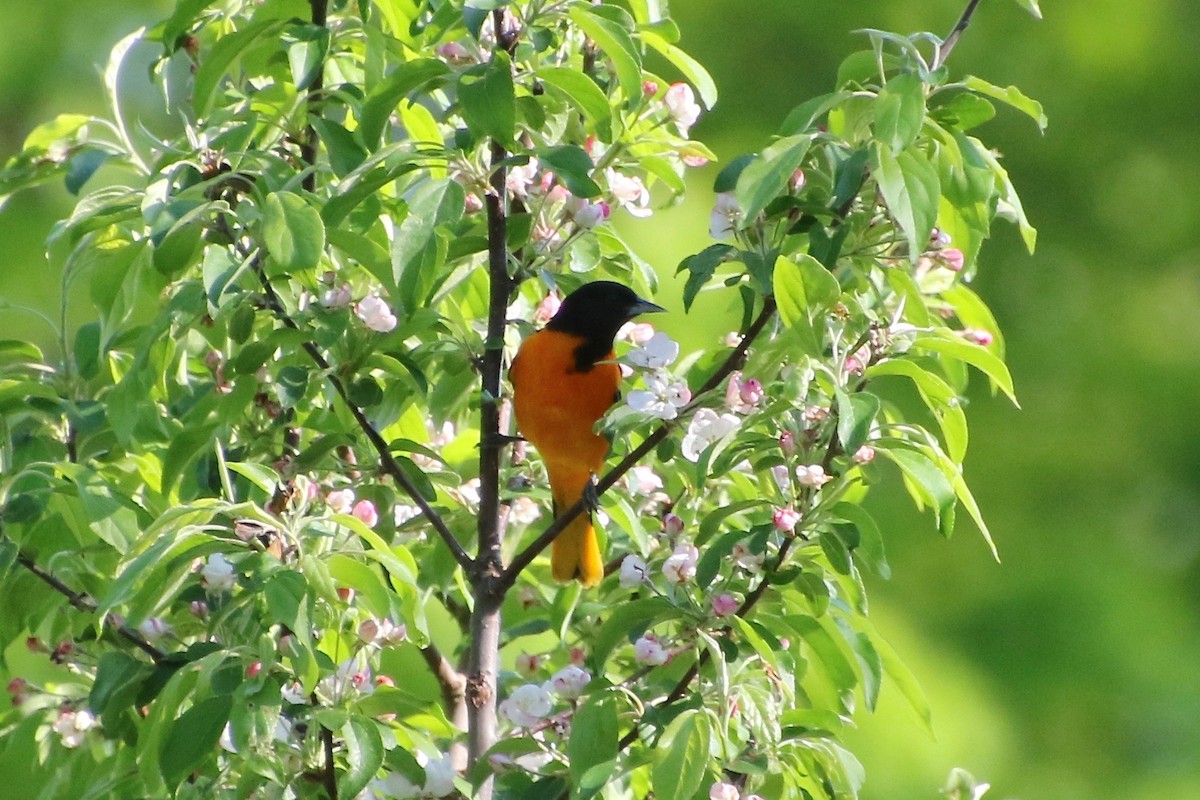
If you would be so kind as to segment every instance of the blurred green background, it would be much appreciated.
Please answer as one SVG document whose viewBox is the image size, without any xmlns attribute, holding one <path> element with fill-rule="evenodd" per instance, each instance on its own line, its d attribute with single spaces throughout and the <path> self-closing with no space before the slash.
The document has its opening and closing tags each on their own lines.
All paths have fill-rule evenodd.
<svg viewBox="0 0 1200 800">
<path fill-rule="evenodd" d="M 994 785 L 989 799 L 1056 800 L 1200 798 L 1200 374 L 1200 254 L 1195 221 L 1200 220 L 1200 113 L 1199 4 L 1182 0 L 1043 1 L 1044 21 L 1036 22 L 1009 0 L 985 0 L 951 60 L 952 69 L 1018 87 L 1043 102 L 1052 123 L 1044 136 L 1016 112 L 1003 112 L 979 133 L 1001 152 L 1041 238 L 1032 259 L 1005 223 L 984 249 L 976 288 L 992 306 L 1008 338 L 1008 354 L 1023 409 L 978 391 L 970 411 L 974 431 L 967 473 L 999 544 L 1004 563 L 996 564 L 969 526 L 947 543 L 899 497 L 881 497 L 875 508 L 885 517 L 895 578 L 871 581 L 877 624 L 920 678 L 933 706 L 936 741 L 923 734 L 914 716 L 885 685 L 880 712 L 864 719 L 852 743 L 867 767 L 866 800 L 933 798 L 951 766 L 962 766 Z M 839 0 L 759 0 L 753 3 L 677 0 L 672 10 L 684 32 L 683 45 L 713 72 L 723 96 L 693 131 L 724 159 L 759 147 L 793 105 L 830 88 L 840 58 L 865 45 L 856 28 L 948 32 L 965 3 L 961 0 L 846 2 Z M 73 5 L 0 1 L 0 158 L 14 153 L 31 126 L 57 113 L 102 108 L 100 72 L 109 47 L 130 29 L 156 21 L 171 4 L 158 0 L 94 0 Z M 58 280 L 41 255 L 43 237 L 71 200 L 58 186 L 17 197 L 0 217 L 0 299 L 57 313 Z M 711 174 L 703 174 L 688 202 L 625 229 L 640 251 L 667 276 L 682 257 L 706 246 Z M 49 336 L 32 317 L 0 309 L 0 336 Z M 695 345 L 711 341 L 725 330 L 718 325 L 689 331 Z"/>
</svg>

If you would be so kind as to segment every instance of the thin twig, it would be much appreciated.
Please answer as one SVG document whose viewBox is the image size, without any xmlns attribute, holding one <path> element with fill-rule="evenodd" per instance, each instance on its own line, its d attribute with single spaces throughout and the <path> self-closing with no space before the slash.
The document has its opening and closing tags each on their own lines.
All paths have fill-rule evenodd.
<svg viewBox="0 0 1200 800">
<path fill-rule="evenodd" d="M 310 168 L 315 166 L 318 143 L 318 137 L 315 129 L 310 120 L 306 125 L 301 144 L 301 161 Z M 309 86 L 305 102 L 307 113 L 323 91 L 324 62 L 319 67 Z M 325 27 L 327 23 L 328 0 L 310 0 L 311 20 L 314 25 Z M 316 169 L 310 169 L 302 180 L 303 189 L 310 192 L 316 188 Z"/>
<path fill-rule="evenodd" d="M 554 539 L 565 527 L 588 507 L 588 498 L 582 499 L 563 511 L 542 534 L 516 556 L 500 576 L 500 584 L 507 589 L 515 582 L 516 578 Z M 698 398 L 718 387 L 731 373 L 741 366 L 751 345 L 773 317 L 776 309 L 774 298 L 768 295 L 758 316 L 746 331 L 738 345 L 722 364 L 693 395 Z M 672 426 L 664 423 L 653 432 L 599 480 L 596 486 L 596 496 L 600 495 L 615 485 L 618 480 L 656 447 L 672 431 Z"/>
<path fill-rule="evenodd" d="M 961 37 L 969 25 L 980 0 L 969 0 L 964 12 L 950 33 L 938 48 L 932 66 L 934 70 L 943 66 Z"/>
<path fill-rule="evenodd" d="M 305 341 L 302 347 L 333 387 L 378 455 L 382 469 L 406 492 L 450 549 L 455 559 L 464 570 L 470 570 L 473 566 L 473 561 L 440 516 L 424 498 L 414 482 L 409 478 L 391 452 L 390 447 L 365 414 L 351 399 L 347 388 L 313 342 Z M 286 311 L 262 268 L 260 256 L 255 256 L 251 265 L 253 272 L 257 274 L 269 305 L 279 319 L 289 328 L 300 331 L 300 326 Z"/>
<path fill-rule="evenodd" d="M 30 557 L 23 553 L 18 553 L 16 561 L 45 583 L 65 597 L 70 605 L 79 611 L 86 613 L 94 613 L 98 610 L 95 601 L 85 593 L 76 591 L 54 576 L 37 565 Z M 167 658 L 167 654 L 157 648 L 133 629 L 123 624 L 110 625 L 120 636 L 144 652 L 155 664 L 160 663 Z M 107 622 L 113 622 L 110 617 Z"/>
</svg>

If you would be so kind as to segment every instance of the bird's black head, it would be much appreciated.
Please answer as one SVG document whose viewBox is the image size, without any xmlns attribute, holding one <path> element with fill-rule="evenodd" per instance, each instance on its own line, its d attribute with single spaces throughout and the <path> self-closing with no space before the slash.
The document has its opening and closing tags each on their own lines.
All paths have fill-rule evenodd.
<svg viewBox="0 0 1200 800">
<path fill-rule="evenodd" d="M 547 325 L 547 329 L 583 337 L 585 342 L 577 353 L 577 361 L 582 369 L 588 369 L 611 350 L 617 332 L 622 325 L 643 313 L 661 312 L 665 309 L 641 298 L 625 285 L 609 281 L 596 281 L 582 286 L 564 298 L 558 312 Z"/>
</svg>

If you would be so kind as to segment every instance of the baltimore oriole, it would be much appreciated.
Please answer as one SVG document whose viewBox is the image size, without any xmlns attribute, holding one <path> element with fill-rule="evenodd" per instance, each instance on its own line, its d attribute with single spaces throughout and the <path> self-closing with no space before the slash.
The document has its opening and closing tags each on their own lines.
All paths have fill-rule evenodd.
<svg viewBox="0 0 1200 800">
<path fill-rule="evenodd" d="M 524 340 L 508 372 L 514 389 L 514 409 L 519 432 L 536 447 L 546 466 L 556 513 L 572 506 L 582 497 L 603 464 L 610 442 L 594 431 L 595 424 L 619 397 L 620 367 L 614 362 L 613 343 L 619 328 L 639 314 L 665 310 L 641 298 L 625 286 L 608 280 L 585 284 L 567 296 L 547 325 Z M 603 563 L 590 514 L 581 514 L 556 537 L 551 548 L 552 576 L 559 581 L 579 580 L 585 587 L 597 584 L 603 576 Z"/>
</svg>

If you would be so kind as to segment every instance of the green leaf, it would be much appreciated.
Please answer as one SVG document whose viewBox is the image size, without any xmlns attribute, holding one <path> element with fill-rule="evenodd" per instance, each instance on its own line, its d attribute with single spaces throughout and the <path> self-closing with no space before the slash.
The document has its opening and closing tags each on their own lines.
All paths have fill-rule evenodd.
<svg viewBox="0 0 1200 800">
<path fill-rule="evenodd" d="M 1025 10 L 1037 19 L 1041 19 L 1042 15 L 1038 4 L 1038 0 L 1015 0 L 1018 6 Z"/>
<path fill-rule="evenodd" d="M 866 373 L 867 378 L 889 375 L 906 377 L 914 383 L 921 397 L 941 427 L 949 455 L 957 463 L 961 463 L 967 449 L 968 433 L 965 415 L 956 392 L 942 378 L 910 359 L 889 359 L 871 366 Z"/>
<path fill-rule="evenodd" d="M 685 258 L 677 269 L 676 274 L 685 270 L 689 272 L 683 293 L 684 310 L 689 310 L 698 293 L 712 278 L 718 266 L 727 262 L 736 260 L 738 251 L 735 247 L 725 244 L 714 244 L 697 254 Z"/>
<path fill-rule="evenodd" d="M 973 139 L 968 138 L 968 141 L 976 145 L 975 150 L 993 174 L 1002 190 L 998 199 L 996 210 L 997 215 L 1009 219 L 1017 224 L 1028 252 L 1032 254 L 1036 248 L 1037 231 L 1028 220 L 1019 197 L 1006 171 L 1000 164 L 997 156 Z"/>
<path fill-rule="evenodd" d="M 874 103 L 874 129 L 876 138 L 888 144 L 894 153 L 899 153 L 912 145 L 920 131 L 925 117 L 925 83 L 914 73 L 902 73 L 891 78 L 880 92 Z"/>
<path fill-rule="evenodd" d="M 595 168 L 592 159 L 581 147 L 570 145 L 553 146 L 536 150 L 537 159 L 554 170 L 555 175 L 574 196 L 587 198 L 598 196 L 602 191 L 589 174 Z"/>
<path fill-rule="evenodd" d="M 159 755 L 159 768 L 164 781 L 172 791 L 196 768 L 215 755 L 216 746 L 232 709 L 233 699 L 231 695 L 211 697 L 196 703 L 171 724 Z"/>
<path fill-rule="evenodd" d="M 469 129 L 478 137 L 491 137 L 506 145 L 513 145 L 516 117 L 516 104 L 511 63 L 507 53 L 498 50 L 489 63 L 471 68 L 459 77 L 458 95 L 462 108 L 462 115 Z"/>
<path fill-rule="evenodd" d="M 836 303 L 841 294 L 840 286 L 836 278 L 818 261 L 809 254 L 797 253 L 777 260 L 773 274 L 773 291 L 783 323 L 789 327 L 803 325 L 826 311 Z"/>
<path fill-rule="evenodd" d="M 268 196 L 265 206 L 262 236 L 271 259 L 266 272 L 270 275 L 296 272 L 315 268 L 319 263 L 325 247 L 325 227 L 319 213 L 297 194 L 281 191 Z"/>
<path fill-rule="evenodd" d="M 930 111 L 939 120 L 960 131 L 968 130 L 992 119 L 996 115 L 995 106 L 987 100 L 969 92 L 959 92 Z"/>
<path fill-rule="evenodd" d="M 822 665 L 834 686 L 841 692 L 853 690 L 858 685 L 858 675 L 852 663 L 838 643 L 840 636 L 836 638 L 824 625 L 823 621 L 812 617 L 797 615 L 790 615 L 784 618 L 785 623 L 799 635 L 817 657 L 818 662 Z"/>
<path fill-rule="evenodd" d="M 741 227 L 749 226 L 766 206 L 784 191 L 796 169 L 800 167 L 812 141 L 811 134 L 799 134 L 781 139 L 765 149 L 762 153 L 746 166 L 737 179 L 736 196 L 742 212 Z"/>
<path fill-rule="evenodd" d="M 345 176 L 361 165 L 365 160 L 368 154 L 366 150 L 356 139 L 354 134 L 338 123 L 322 118 L 313 118 L 311 124 L 324 145 L 330 165 L 335 175 L 340 178 Z"/>
<path fill-rule="evenodd" d="M 589 798 L 595 796 L 606 784 L 615 768 L 618 751 L 618 719 L 615 698 L 610 694 L 595 694 L 588 697 L 578 708 L 573 719 L 571 734 L 567 747 L 574 798 Z"/>
<path fill-rule="evenodd" d="M 329 28 L 323 25 L 316 25 L 309 23 L 290 24 L 281 38 L 287 49 L 289 63 L 295 88 L 301 91 L 308 89 L 322 75 L 331 37 Z"/>
<path fill-rule="evenodd" d="M 285 625 L 302 638 L 307 629 L 308 583 L 302 573 L 288 570 L 283 570 L 274 574 L 263 586 L 263 595 L 270 618 L 275 622 Z"/>
<path fill-rule="evenodd" d="M 796 107 L 789 113 L 779 131 L 780 136 L 789 136 L 810 132 L 815 128 L 819 119 L 824 115 L 851 96 L 849 92 L 833 92 L 813 98 Z"/>
<path fill-rule="evenodd" d="M 936 221 L 941 191 L 936 169 L 922 153 L 910 149 L 894 155 L 891 150 L 876 143 L 872 147 L 873 170 L 890 213 L 905 235 L 908 243 L 909 256 L 914 262 L 924 250 Z"/>
<path fill-rule="evenodd" d="M 450 179 L 439 179 L 420 184 L 410 197 L 408 213 L 396 229 L 392 252 L 392 276 L 399 290 L 399 298 L 405 312 L 410 313 L 422 305 L 429 291 L 434 285 L 441 265 L 430 259 L 432 248 L 436 247 L 435 233 L 438 226 L 457 222 L 462 216 L 465 205 L 465 191 L 459 183 Z"/>
<path fill-rule="evenodd" d="M 357 797 L 374 777 L 382 766 L 384 757 L 384 747 L 379 727 L 373 720 L 358 716 L 351 716 L 341 730 L 341 735 L 345 750 L 347 769 L 338 780 L 339 797 Z"/>
<path fill-rule="evenodd" d="M 933 509 L 939 529 L 943 535 L 949 537 L 953 531 L 953 513 L 956 497 L 955 490 L 938 465 L 923 453 L 911 448 L 911 444 L 892 442 L 884 445 L 881 439 L 881 444 L 876 446 L 876 451 L 896 463 L 908 480 L 907 485 L 914 500 L 920 508 L 928 505 Z"/>
<path fill-rule="evenodd" d="M 680 71 L 695 88 L 704 107 L 710 110 L 715 106 L 718 96 L 716 84 L 704 66 L 682 50 L 650 30 L 643 29 L 640 33 L 641 40 L 662 55 Z"/>
<path fill-rule="evenodd" d="M 835 392 L 838 415 L 837 425 L 838 437 L 842 444 L 843 453 L 852 454 L 866 442 L 872 425 L 881 407 L 880 399 L 872 394 L 865 392 L 848 394 L 839 386 Z"/>
<path fill-rule="evenodd" d="M 640 98 L 642 91 L 642 77 L 640 53 L 629 31 L 626 27 L 602 14 L 585 4 L 576 4 L 571 7 L 569 14 L 572 21 L 590 38 L 595 42 L 611 61 L 626 99 Z"/>
<path fill-rule="evenodd" d="M 132 705 L 137 692 L 149 671 L 143 662 L 122 651 L 109 651 L 100 658 L 96 674 L 88 700 L 88 706 L 96 715 L 114 714 Z"/>
<path fill-rule="evenodd" d="M 944 329 L 937 329 L 932 332 L 918 336 L 913 343 L 914 348 L 934 351 L 974 366 L 986 375 L 994 387 L 1000 388 L 1018 408 L 1011 375 L 1004 361 L 985 347 L 966 340 L 952 331 Z"/>
<path fill-rule="evenodd" d="M 612 127 L 612 111 L 607 97 L 591 78 L 578 70 L 562 67 L 540 67 L 536 73 L 537 78 L 552 90 L 556 91 L 579 110 L 585 121 L 585 127 L 595 131 L 600 138 L 607 140 L 611 137 Z"/>
<path fill-rule="evenodd" d="M 934 734 L 932 724 L 932 715 L 930 705 L 914 674 L 906 667 L 893 647 L 872 627 L 868 627 L 866 633 L 879 656 L 884 675 L 895 685 L 923 725 L 926 732 L 932 738 Z"/>
<path fill-rule="evenodd" d="M 235 32 L 227 34 L 220 38 L 209 52 L 201 54 L 195 76 L 193 87 L 193 105 L 196 116 L 201 117 L 207 115 L 215 91 L 231 66 L 244 52 L 258 41 L 270 37 L 284 24 L 284 20 L 270 19 L 260 19 Z"/>
<path fill-rule="evenodd" d="M 421 89 L 449 74 L 450 70 L 444 62 L 436 59 L 417 59 L 399 64 L 382 83 L 372 89 L 363 103 L 360 114 L 358 130 L 365 145 L 370 149 L 378 146 L 384 128 L 389 118 L 401 100 L 411 93 Z"/>
<path fill-rule="evenodd" d="M 1001 101 L 1022 112 L 1034 120 L 1040 130 L 1044 131 L 1048 122 L 1041 104 L 1022 93 L 1017 87 L 1013 86 L 1002 88 L 975 76 L 968 76 L 963 82 L 968 90 Z"/>
<path fill-rule="evenodd" d="M 602 668 L 613 649 L 623 642 L 632 641 L 634 634 L 643 631 L 652 625 L 665 619 L 678 617 L 681 613 L 666 599 L 658 597 L 649 597 L 628 602 L 617 606 L 603 623 L 591 643 L 591 656 L 594 664 L 598 669 Z"/>
<path fill-rule="evenodd" d="M 675 718 L 667 727 L 660 739 L 654 754 L 651 772 L 651 782 L 656 800 L 690 800 L 697 792 L 705 776 L 708 764 L 711 733 L 711 725 L 706 713 L 695 709 L 687 709 Z"/>
</svg>

